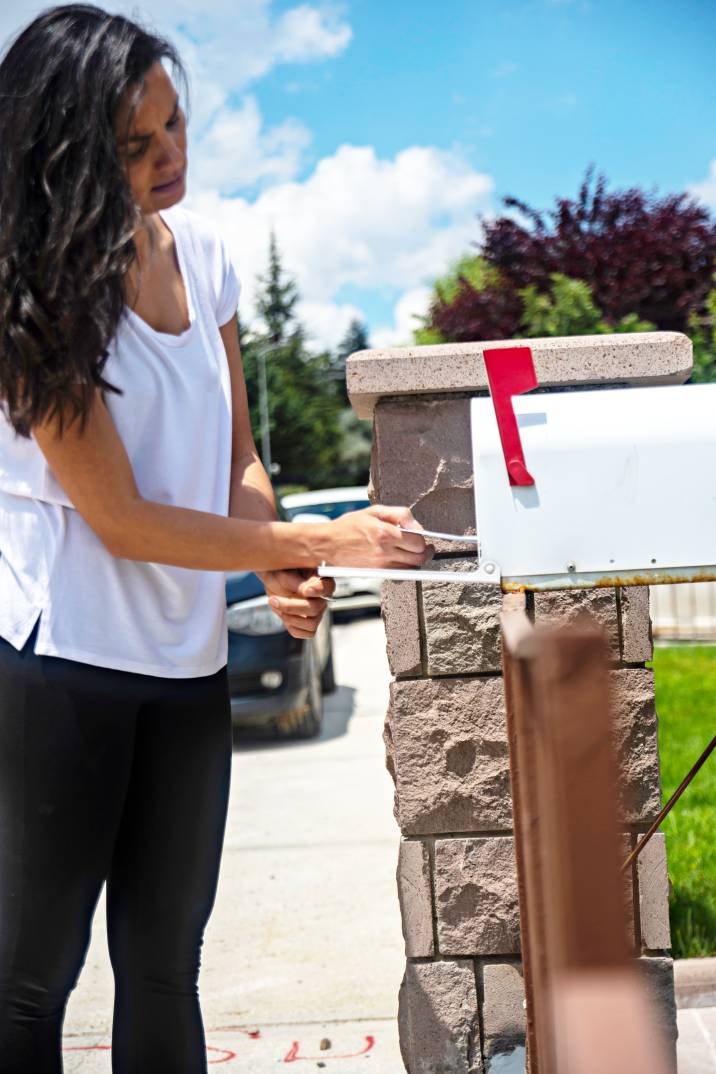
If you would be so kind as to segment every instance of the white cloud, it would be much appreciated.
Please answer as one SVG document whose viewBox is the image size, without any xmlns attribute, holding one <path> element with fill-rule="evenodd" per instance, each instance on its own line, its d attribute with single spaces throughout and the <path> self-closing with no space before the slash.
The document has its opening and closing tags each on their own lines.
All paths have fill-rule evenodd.
<svg viewBox="0 0 716 1074">
<path fill-rule="evenodd" d="M 428 146 L 412 146 L 385 160 L 378 157 L 373 148 L 342 145 L 333 155 L 323 158 L 304 181 L 277 182 L 251 202 L 242 196 L 224 197 L 215 189 L 193 190 L 186 204 L 218 222 L 232 250 L 244 283 L 243 312 L 248 319 L 253 309 L 255 275 L 265 267 L 269 232 L 275 228 L 285 267 L 296 280 L 304 302 L 315 311 L 315 330 L 324 345 L 332 345 L 339 327 L 343 328 L 355 310 L 334 304 L 334 296 L 346 284 L 377 291 L 387 288 L 410 292 L 426 287 L 456 257 L 465 252 L 480 235 L 476 212 L 488 209 L 493 182 L 490 177 L 473 169 L 460 155 Z M 334 305 L 329 317 L 326 305 Z"/>
<path fill-rule="evenodd" d="M 372 346 L 379 347 L 399 346 L 412 343 L 414 330 L 420 326 L 420 322 L 417 318 L 424 316 L 428 310 L 432 294 L 431 288 L 426 287 L 418 287 L 404 293 L 395 306 L 394 315 L 394 323 L 390 326 L 380 326 L 372 331 L 370 337 Z"/>
<path fill-rule="evenodd" d="M 334 5 L 323 3 L 298 5 L 278 14 L 274 13 L 272 0 L 211 0 L 210 5 L 200 5 L 193 0 L 101 0 L 99 6 L 148 24 L 174 39 L 199 74 L 228 91 L 240 90 L 279 64 L 287 62 L 310 62 L 335 56 L 345 49 L 351 40 L 351 30 Z M 4 39 L 13 34 L 49 5 L 41 0 L 20 0 L 13 4 L 0 4 L 0 38 Z"/>
<path fill-rule="evenodd" d="M 297 305 L 296 314 L 306 329 L 308 342 L 319 348 L 335 349 L 344 337 L 351 322 L 355 320 L 364 321 L 364 312 L 355 305 L 343 303 L 300 301 Z"/>
<path fill-rule="evenodd" d="M 100 6 L 137 20 L 168 36 L 177 46 L 189 73 L 191 100 L 190 138 L 195 150 L 205 151 L 223 178 L 220 189 L 236 189 L 249 169 L 249 184 L 259 179 L 284 179 L 295 173 L 301 149 L 308 143 L 308 131 L 296 120 L 290 119 L 260 137 L 252 132 L 254 102 L 250 97 L 238 107 L 229 107 L 230 100 L 280 63 L 312 63 L 337 56 L 349 45 L 353 32 L 334 4 L 299 4 L 281 13 L 274 13 L 272 0 L 213 0 L 206 8 L 191 0 L 100 0 Z M 22 0 L 12 5 L 0 4 L 0 44 L 31 21 L 48 4 L 40 0 Z M 239 135 L 239 149 L 251 147 L 252 165 L 232 154 L 237 170 L 237 182 L 232 183 L 227 173 L 229 162 L 227 146 L 232 135 Z"/>
<path fill-rule="evenodd" d="M 298 120 L 290 118 L 268 130 L 263 129 L 262 118 L 255 97 L 246 95 L 237 109 L 222 107 L 203 137 L 189 148 L 190 186 L 200 189 L 214 189 L 226 194 L 261 183 L 283 181 L 294 177 L 300 169 L 303 151 L 311 142 L 311 132 Z"/>
<path fill-rule="evenodd" d="M 687 192 L 702 201 L 708 206 L 712 208 L 716 208 L 716 159 L 713 159 L 710 164 L 708 176 L 702 181 L 691 184 L 687 187 Z"/>
<path fill-rule="evenodd" d="M 409 314 L 424 310 L 428 284 L 480 236 L 475 213 L 489 211 L 493 180 L 475 169 L 458 153 L 427 146 L 410 146 L 390 158 L 380 158 L 371 146 L 342 145 L 299 181 L 312 133 L 299 120 L 289 117 L 267 128 L 254 95 L 245 91 L 255 82 L 282 63 L 315 63 L 340 55 L 351 41 L 351 29 L 339 6 L 332 2 L 298 3 L 278 13 L 272 0 L 215 0 L 204 10 L 191 0 L 106 0 L 106 8 L 144 19 L 176 42 L 189 70 L 191 87 L 189 206 L 217 220 L 233 250 L 243 281 L 242 314 L 251 319 L 256 274 L 265 270 L 269 231 L 275 228 L 287 271 L 296 279 L 301 294 L 300 315 L 317 345 L 335 347 L 353 318 L 365 316 L 355 304 L 335 300 L 342 286 L 400 293 L 392 326 L 380 326 L 373 335 L 381 342 L 407 341 L 415 324 Z M 0 37 L 7 38 L 46 6 L 46 0 L 21 0 L 13 5 L 0 5 Z"/>
<path fill-rule="evenodd" d="M 321 10 L 309 4 L 303 4 L 285 12 L 278 19 L 272 35 L 273 54 L 276 59 L 282 61 L 314 61 L 317 56 L 326 57 L 337 55 L 349 44 L 352 34 L 349 26 L 327 10 Z"/>
</svg>

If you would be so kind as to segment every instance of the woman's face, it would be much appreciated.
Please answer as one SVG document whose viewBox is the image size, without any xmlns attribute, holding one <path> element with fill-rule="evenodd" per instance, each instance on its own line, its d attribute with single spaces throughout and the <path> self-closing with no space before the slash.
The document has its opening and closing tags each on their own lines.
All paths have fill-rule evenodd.
<svg viewBox="0 0 716 1074">
<path fill-rule="evenodd" d="M 136 105 L 128 132 L 127 123 L 131 103 L 126 100 L 119 110 L 117 129 L 120 153 L 135 201 L 145 215 L 167 208 L 181 200 L 185 193 L 186 154 L 186 128 L 185 115 L 179 104 L 179 98 L 171 80 L 161 63 L 156 62 L 145 75 L 142 94 Z"/>
</svg>

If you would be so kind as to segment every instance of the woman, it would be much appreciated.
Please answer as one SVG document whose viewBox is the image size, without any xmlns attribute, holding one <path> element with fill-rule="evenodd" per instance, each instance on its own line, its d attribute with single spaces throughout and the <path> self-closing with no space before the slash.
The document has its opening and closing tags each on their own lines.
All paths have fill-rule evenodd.
<svg viewBox="0 0 716 1074">
<path fill-rule="evenodd" d="M 0 1074 L 49 1074 L 61 1071 L 61 1030 L 66 1001 L 85 958 L 93 909 L 106 879 L 109 946 L 116 984 L 112 1056 L 114 1074 L 193 1074 L 205 1070 L 206 1056 L 197 990 L 200 945 L 215 893 L 228 796 L 231 741 L 223 571 L 257 570 L 289 632 L 312 638 L 332 589 L 313 570 L 319 561 L 370 566 L 420 566 L 431 554 L 422 537 L 401 530 L 418 526 L 408 509 L 376 506 L 322 526 L 277 523 L 272 489 L 251 438 L 235 315 L 240 285 L 222 241 L 212 225 L 182 208 L 186 166 L 185 116 L 164 60 L 181 76 L 181 61 L 168 43 L 127 20 L 85 4 L 48 9 L 18 36 L 0 64 L 0 146 L 4 167 L 0 195 L 0 932 Z"/>
</svg>

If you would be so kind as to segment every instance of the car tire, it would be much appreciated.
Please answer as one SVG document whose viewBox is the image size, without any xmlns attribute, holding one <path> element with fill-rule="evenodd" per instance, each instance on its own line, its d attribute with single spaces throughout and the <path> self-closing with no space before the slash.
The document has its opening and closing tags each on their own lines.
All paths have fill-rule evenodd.
<svg viewBox="0 0 716 1074">
<path fill-rule="evenodd" d="M 332 641 L 331 640 L 329 650 L 325 665 L 321 674 L 321 686 L 323 694 L 331 694 L 335 692 L 336 688 L 336 684 L 334 668 L 334 657 Z"/>
<path fill-rule="evenodd" d="M 323 720 L 323 707 L 321 671 L 313 641 L 307 641 L 308 683 L 308 696 L 305 706 L 300 710 L 279 719 L 275 726 L 277 737 L 283 739 L 307 739 L 317 737 L 321 732 Z"/>
</svg>

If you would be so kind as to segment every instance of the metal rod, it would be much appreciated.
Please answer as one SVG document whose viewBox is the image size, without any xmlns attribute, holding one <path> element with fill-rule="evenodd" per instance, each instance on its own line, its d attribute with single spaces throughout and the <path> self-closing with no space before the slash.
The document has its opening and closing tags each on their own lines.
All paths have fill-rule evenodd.
<svg viewBox="0 0 716 1074">
<path fill-rule="evenodd" d="M 264 344 L 260 343 L 258 349 L 259 398 L 262 450 L 262 461 L 267 474 L 271 477 L 271 453 L 269 423 L 268 394 L 266 371 L 266 362 Z"/>
<path fill-rule="evenodd" d="M 416 530 L 400 526 L 401 531 L 407 533 L 412 533 L 426 537 L 431 537 L 448 541 L 461 542 L 466 542 L 479 544 L 479 537 L 474 535 L 459 535 L 425 529 L 421 530 Z"/>
<path fill-rule="evenodd" d="M 656 831 L 663 820 L 671 810 L 716 746 L 716 737 L 715 735 L 682 782 L 666 804 L 648 830 L 629 855 L 622 866 L 622 872 L 626 871 L 641 852 Z"/>
</svg>

